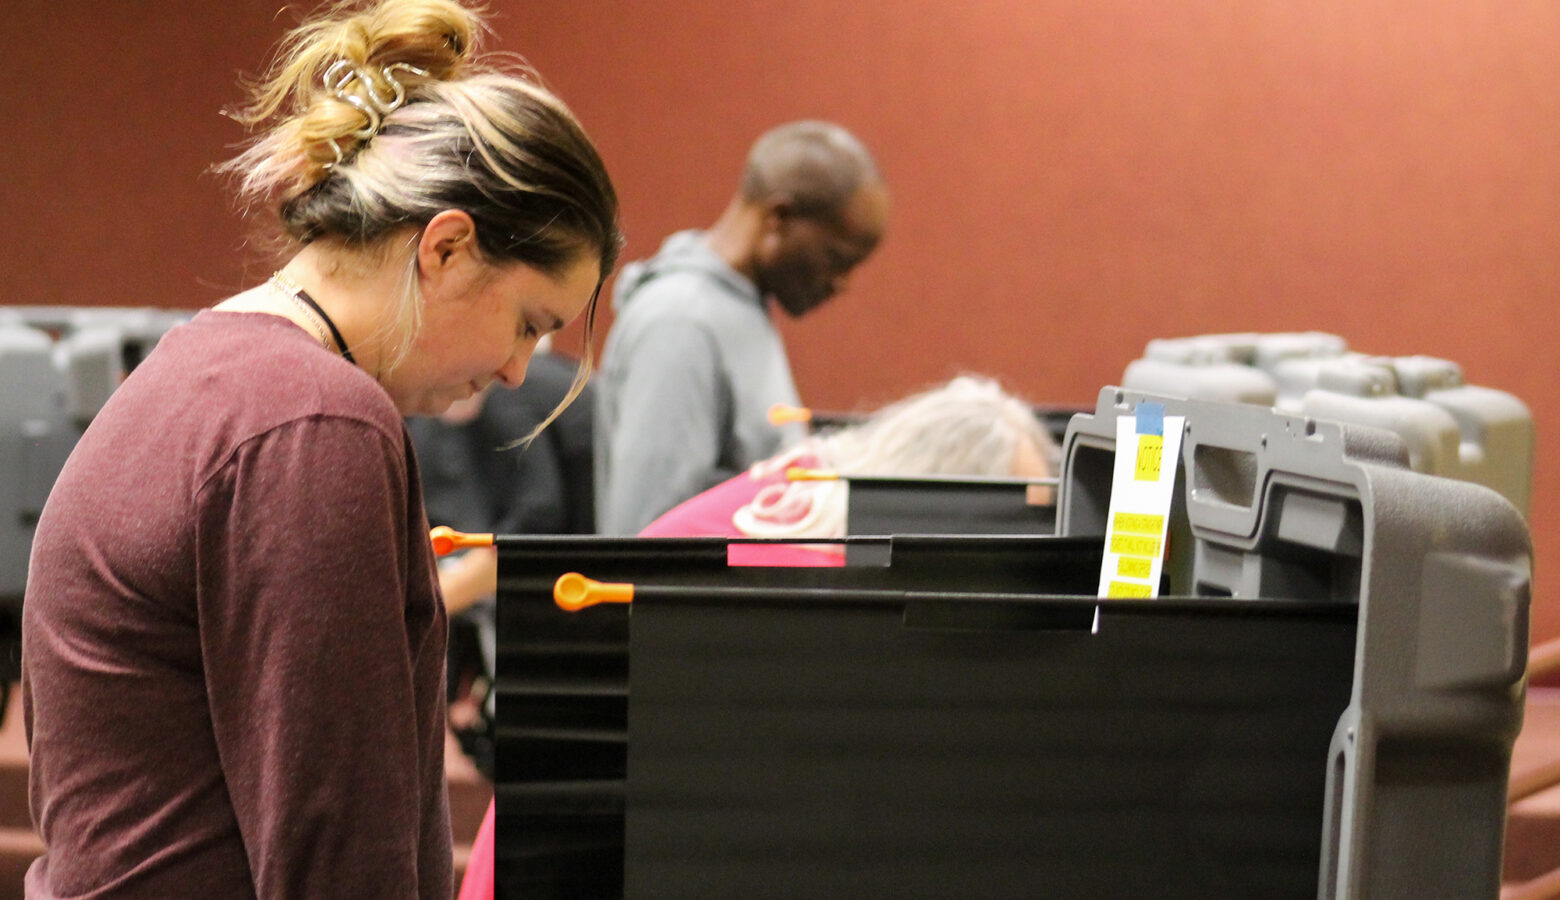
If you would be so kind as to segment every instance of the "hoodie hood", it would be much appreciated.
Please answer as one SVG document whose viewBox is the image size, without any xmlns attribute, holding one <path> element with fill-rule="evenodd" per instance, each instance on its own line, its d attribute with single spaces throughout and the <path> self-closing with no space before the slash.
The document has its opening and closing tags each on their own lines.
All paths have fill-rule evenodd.
<svg viewBox="0 0 1560 900">
<path fill-rule="evenodd" d="M 681 272 L 699 272 L 719 282 L 733 293 L 749 296 L 756 301 L 760 299 L 755 284 L 733 269 L 707 245 L 703 230 L 686 230 L 669 236 L 654 256 L 648 259 L 632 262 L 623 266 L 615 284 L 612 303 L 613 313 L 619 313 L 644 285 L 664 275 Z"/>
</svg>

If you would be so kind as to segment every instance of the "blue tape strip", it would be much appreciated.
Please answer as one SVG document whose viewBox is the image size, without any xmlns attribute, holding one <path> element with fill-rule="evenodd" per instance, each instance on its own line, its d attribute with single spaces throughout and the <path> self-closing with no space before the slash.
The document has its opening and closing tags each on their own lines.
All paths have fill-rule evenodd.
<svg viewBox="0 0 1560 900">
<path fill-rule="evenodd" d="M 1164 428 L 1164 416 L 1165 410 L 1163 404 L 1154 402 L 1145 402 L 1137 404 L 1136 413 L 1136 430 L 1138 434 L 1163 436 Z"/>
</svg>

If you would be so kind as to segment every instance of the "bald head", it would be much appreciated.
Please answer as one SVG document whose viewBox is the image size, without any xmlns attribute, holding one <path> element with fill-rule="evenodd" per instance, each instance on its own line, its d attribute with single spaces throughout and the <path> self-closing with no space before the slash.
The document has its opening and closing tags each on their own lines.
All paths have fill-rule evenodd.
<svg viewBox="0 0 1560 900">
<path fill-rule="evenodd" d="M 763 205 L 777 201 L 786 202 L 796 215 L 833 219 L 861 187 L 879 183 L 881 179 L 870 153 L 848 130 L 832 123 L 820 121 L 798 121 L 779 126 L 765 133 L 753 145 L 742 177 L 740 192 L 744 202 Z"/>
<path fill-rule="evenodd" d="M 715 223 L 704 233 L 710 247 L 736 271 L 750 279 L 763 297 L 774 299 L 788 314 L 799 317 L 844 290 L 851 272 L 874 251 L 886 231 L 890 197 L 876 165 L 863 144 L 841 126 L 821 121 L 798 121 L 776 127 L 760 137 L 750 152 L 739 190 Z"/>
</svg>

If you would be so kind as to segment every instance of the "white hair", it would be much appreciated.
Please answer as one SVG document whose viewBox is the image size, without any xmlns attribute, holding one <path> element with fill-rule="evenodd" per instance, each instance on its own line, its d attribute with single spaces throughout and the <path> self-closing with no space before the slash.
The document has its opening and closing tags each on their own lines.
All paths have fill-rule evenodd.
<svg viewBox="0 0 1560 900">
<path fill-rule="evenodd" d="M 1060 451 L 1028 405 L 1006 392 L 991 379 L 965 375 L 936 388 L 905 398 L 879 410 L 865 422 L 826 435 L 810 438 L 797 448 L 754 466 L 749 474 L 756 479 L 771 476 L 807 457 L 845 475 L 914 476 L 955 475 L 1003 477 L 1012 475 L 1020 447 L 1027 443 L 1053 470 Z M 768 486 L 733 515 L 733 522 L 743 534 L 756 537 L 841 537 L 845 532 L 847 481 L 798 481 Z"/>
</svg>

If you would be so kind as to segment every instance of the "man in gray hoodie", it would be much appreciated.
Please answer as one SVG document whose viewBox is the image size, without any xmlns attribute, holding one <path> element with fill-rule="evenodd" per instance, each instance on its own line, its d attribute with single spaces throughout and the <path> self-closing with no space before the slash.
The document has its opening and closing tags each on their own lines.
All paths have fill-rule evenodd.
<svg viewBox="0 0 1560 900">
<path fill-rule="evenodd" d="M 803 437 L 801 425 L 774 426 L 767 417 L 771 405 L 799 403 L 786 352 L 767 305 L 771 300 L 793 318 L 807 313 L 844 289 L 849 273 L 875 249 L 887 226 L 888 194 L 869 151 L 844 128 L 827 122 L 803 121 L 779 126 L 760 137 L 751 150 L 737 193 L 711 228 L 670 235 L 653 258 L 625 266 L 617 281 L 613 302 L 616 318 L 607 340 L 597 387 L 594 447 L 598 531 L 604 534 L 634 534 L 665 511 Z"/>
</svg>

